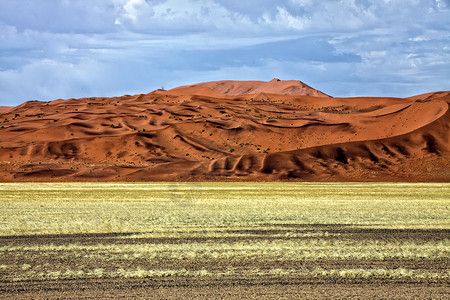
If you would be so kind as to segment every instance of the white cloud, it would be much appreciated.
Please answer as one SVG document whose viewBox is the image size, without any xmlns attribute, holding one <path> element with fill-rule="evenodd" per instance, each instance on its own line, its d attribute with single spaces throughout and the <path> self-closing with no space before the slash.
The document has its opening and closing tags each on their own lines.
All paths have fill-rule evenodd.
<svg viewBox="0 0 450 300">
<path fill-rule="evenodd" d="M 176 0 L 156 1 L 134 0 L 129 0 L 123 4 L 119 14 L 116 19 L 116 23 L 121 24 L 125 29 L 138 32 L 158 35 L 164 35 L 168 34 L 177 35 L 181 35 L 202 32 L 212 32 L 223 31 L 227 32 L 242 31 L 243 26 L 247 27 L 252 25 L 248 18 L 244 15 L 234 12 L 228 10 L 218 3 L 212 0 Z"/>
<path fill-rule="evenodd" d="M 413 38 L 409 38 L 410 41 L 419 42 L 428 41 L 429 39 L 428 37 L 422 36 L 417 36 Z"/>
<path fill-rule="evenodd" d="M 130 0 L 123 6 L 124 10 L 124 16 L 125 18 L 129 18 L 132 22 L 136 22 L 138 18 L 138 16 L 143 14 L 146 12 L 148 13 L 149 8 L 147 3 L 143 0 Z"/>
<path fill-rule="evenodd" d="M 415 92 L 448 89 L 450 62 L 450 17 L 450 0 L 415 0 L 407 3 L 397 0 L 384 1 L 368 0 L 315 1 L 309 0 L 254 0 L 240 1 L 218 0 L 76 0 L 0 0 L 0 106 L 35 98 L 44 99 L 75 97 L 86 95 L 108 95 L 147 92 L 162 85 L 173 86 L 187 82 L 224 79 L 270 79 L 274 77 L 298 79 L 334 95 L 409 95 Z"/>
<path fill-rule="evenodd" d="M 286 8 L 282 7 L 277 7 L 278 13 L 275 18 L 276 18 L 277 23 L 283 25 L 288 28 L 299 30 L 301 30 L 305 28 L 307 22 L 302 18 L 293 16 L 293 15 L 288 12 Z"/>
</svg>

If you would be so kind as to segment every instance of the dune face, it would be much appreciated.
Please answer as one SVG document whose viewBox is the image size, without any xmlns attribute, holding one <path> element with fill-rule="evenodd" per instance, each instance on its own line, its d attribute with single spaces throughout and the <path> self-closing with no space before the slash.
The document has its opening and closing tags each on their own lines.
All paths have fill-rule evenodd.
<svg viewBox="0 0 450 300">
<path fill-rule="evenodd" d="M 252 94 L 265 93 L 285 95 L 300 95 L 320 97 L 331 97 L 319 91 L 314 89 L 300 81 L 291 80 L 283 81 L 276 78 L 268 82 L 260 81 L 220 81 L 201 83 L 177 88 L 174 90 L 180 89 L 200 87 L 205 87 L 222 94 L 235 96 Z"/>
<path fill-rule="evenodd" d="M 4 113 L 14 108 L 15 107 L 7 106 L 0 106 L 0 113 Z"/>
<path fill-rule="evenodd" d="M 0 115 L 0 181 L 100 181 L 273 180 L 337 181 L 450 181 L 450 114 L 449 110 L 450 92 L 437 92 L 406 98 L 332 98 L 297 81 L 283 81 L 274 80 L 267 82 L 214 82 L 176 88 L 168 91 L 158 90 L 147 94 L 109 98 L 90 98 L 59 100 L 49 102 L 29 101 Z"/>
</svg>

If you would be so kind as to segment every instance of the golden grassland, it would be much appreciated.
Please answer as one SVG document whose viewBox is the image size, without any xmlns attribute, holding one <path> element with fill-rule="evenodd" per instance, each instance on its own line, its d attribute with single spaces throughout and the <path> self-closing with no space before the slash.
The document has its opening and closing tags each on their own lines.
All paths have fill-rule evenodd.
<svg viewBox="0 0 450 300">
<path fill-rule="evenodd" d="M 11 281 L 85 278 L 123 278 L 180 276 L 187 277 L 262 276 L 372 278 L 448 280 L 450 273 L 447 265 L 450 254 L 449 231 L 450 183 L 223 183 L 201 182 L 183 183 L 0 183 L 0 280 Z M 409 261 L 441 262 L 441 267 L 418 267 Z M 385 262 L 391 260 L 399 261 L 394 268 Z M 299 262 L 313 262 L 307 266 L 299 268 Z M 380 267 L 374 267 L 370 261 L 380 262 Z M 338 262 L 328 266 L 329 261 Z M 348 261 L 358 262 L 352 266 Z"/>
<path fill-rule="evenodd" d="M 174 235 L 178 228 L 188 228 L 195 229 L 228 227 L 271 226 L 275 224 L 340 224 L 392 228 L 449 228 L 450 184 L 436 183 L 272 183 L 175 183 L 0 183 L 0 203 L 2 210 L 0 217 L 0 235 L 60 234 L 83 233 L 132 232 L 154 232 L 163 229 L 167 235 L 172 228 Z"/>
</svg>

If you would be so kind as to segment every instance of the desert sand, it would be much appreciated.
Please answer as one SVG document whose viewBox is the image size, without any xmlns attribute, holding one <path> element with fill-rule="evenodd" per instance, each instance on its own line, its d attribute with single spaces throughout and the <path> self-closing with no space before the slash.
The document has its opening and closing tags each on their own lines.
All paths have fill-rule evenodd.
<svg viewBox="0 0 450 300">
<path fill-rule="evenodd" d="M 13 108 L 0 108 L 0 181 L 174 181 L 207 180 L 266 181 L 281 180 L 316 181 L 426 181 L 450 182 L 450 91 L 436 92 L 405 98 L 358 97 L 354 98 L 333 98 L 299 81 L 274 79 L 268 82 L 256 81 L 221 81 L 197 84 L 143 94 L 109 98 L 104 97 L 58 100 L 48 102 L 30 101 Z"/>
<path fill-rule="evenodd" d="M 15 107 L 7 106 L 0 106 L 0 113 L 4 113 L 14 108 Z"/>
</svg>

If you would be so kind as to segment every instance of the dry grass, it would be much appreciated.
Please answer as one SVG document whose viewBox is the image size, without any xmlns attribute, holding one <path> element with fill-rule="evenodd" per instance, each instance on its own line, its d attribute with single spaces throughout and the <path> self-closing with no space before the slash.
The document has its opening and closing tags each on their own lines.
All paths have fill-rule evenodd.
<svg viewBox="0 0 450 300">
<path fill-rule="evenodd" d="M 82 233 L 131 232 L 150 232 L 180 228 L 194 228 L 247 227 L 280 224 L 344 224 L 391 228 L 449 228 L 448 209 L 450 194 L 450 184 L 364 183 L 215 183 L 178 183 L 50 183 L 32 183 L 0 184 L 0 235 L 57 234 Z"/>
<path fill-rule="evenodd" d="M 450 184 L 340 183 L 117 183 L 21 183 L 17 184 L 0 184 L 0 233 L 5 242 L 0 247 L 0 279 L 8 281 L 83 278 L 123 278 L 181 276 L 193 277 L 248 276 L 280 276 L 362 278 L 419 278 L 448 280 L 449 271 L 444 265 L 442 269 L 374 268 L 369 266 L 365 268 L 326 268 L 290 269 L 281 264 L 286 261 L 334 261 L 433 260 L 447 262 L 450 254 L 448 211 L 450 195 Z M 50 242 L 36 238 L 29 242 L 13 236 L 37 236 L 81 233 L 124 233 L 113 238 L 92 240 L 81 236 L 67 241 L 54 236 Z M 223 261 L 244 261 L 280 262 L 280 267 L 262 269 L 255 267 L 237 269 L 219 265 Z M 202 269 L 194 265 L 199 261 L 208 261 L 209 265 Z M 404 236 L 405 232 L 397 229 L 416 230 L 416 235 Z M 434 230 L 435 238 L 427 239 L 427 230 Z M 181 266 L 184 261 L 193 262 L 192 269 Z M 385 236 L 379 229 L 395 230 Z M 171 260 L 172 266 L 165 265 Z"/>
<path fill-rule="evenodd" d="M 213 271 L 204 269 L 192 271 L 193 270 L 179 269 L 150 270 L 140 269 L 118 269 L 111 272 L 101 268 L 92 270 L 73 270 L 67 269 L 64 271 L 30 271 L 22 273 L 19 277 L 15 277 L 12 281 L 37 280 L 83 279 L 104 278 L 146 278 L 169 277 L 212 277 L 216 278 L 233 277 L 248 277 L 255 276 L 259 277 L 264 276 L 277 277 L 324 278 L 381 279 L 403 279 L 416 280 L 420 279 L 435 280 L 445 280 L 450 277 L 450 273 L 445 271 L 437 272 L 432 272 L 419 270 L 402 269 L 335 269 L 327 270 L 319 268 L 310 270 L 304 269 L 277 269 L 263 270 L 258 268 L 247 270 L 242 270 L 230 269 L 218 271 Z"/>
</svg>

